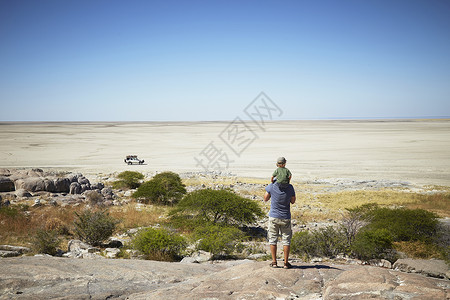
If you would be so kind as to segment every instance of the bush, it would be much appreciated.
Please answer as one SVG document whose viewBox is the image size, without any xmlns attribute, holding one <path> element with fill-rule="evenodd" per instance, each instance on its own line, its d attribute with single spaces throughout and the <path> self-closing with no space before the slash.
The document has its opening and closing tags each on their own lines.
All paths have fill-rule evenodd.
<svg viewBox="0 0 450 300">
<path fill-rule="evenodd" d="M 242 225 L 254 223 L 260 217 L 265 216 L 258 203 L 252 200 L 244 198 L 228 190 L 222 190 L 202 189 L 190 193 L 183 198 L 171 213 L 172 218 L 176 218 L 180 216 L 190 217 L 196 219 L 200 219 L 206 222 L 227 225 Z"/>
<path fill-rule="evenodd" d="M 57 253 L 57 248 L 62 240 L 58 237 L 58 233 L 56 231 L 52 230 L 46 231 L 48 230 L 38 230 L 35 235 L 33 240 L 34 248 L 36 252 L 41 253 L 52 255 L 56 255 Z"/>
<path fill-rule="evenodd" d="M 140 231 L 133 239 L 132 244 L 133 248 L 140 251 L 147 256 L 148 259 L 156 260 L 171 261 L 177 260 L 179 258 L 180 254 L 186 247 L 186 242 L 184 238 L 178 234 L 172 233 L 167 230 L 160 228 L 157 229 L 153 228 L 149 228 Z"/>
<path fill-rule="evenodd" d="M 120 180 L 113 182 L 113 188 L 119 189 L 123 188 L 134 189 L 138 188 L 140 186 L 140 182 L 144 177 L 144 175 L 139 172 L 133 171 L 126 171 L 122 172 L 117 176 Z"/>
<path fill-rule="evenodd" d="M 105 211 L 101 211 L 93 212 L 86 210 L 80 214 L 74 212 L 77 218 L 74 222 L 76 235 L 83 241 L 94 246 L 98 245 L 105 240 L 111 236 L 114 232 L 119 221 L 109 216 L 109 214 Z"/>
<path fill-rule="evenodd" d="M 307 231 L 302 231 L 294 233 L 291 242 L 291 249 L 292 253 L 302 256 L 304 260 L 308 260 L 313 257 L 317 256 L 316 245 L 315 246 L 313 235 Z"/>
<path fill-rule="evenodd" d="M 420 209 L 409 209 L 399 208 L 395 209 L 385 208 L 377 208 L 368 212 L 365 217 L 370 223 L 364 228 L 370 230 L 375 231 L 379 229 L 388 229 L 393 241 L 415 241 L 432 242 L 436 235 L 439 223 L 437 214 Z"/>
<path fill-rule="evenodd" d="M 309 259 L 313 257 L 328 257 L 332 258 L 341 253 L 346 253 L 346 240 L 345 235 L 342 231 L 338 230 L 331 226 L 330 226 L 309 232 L 306 231 L 294 233 L 291 243 L 291 248 L 293 253 L 303 256 L 305 259 Z"/>
<path fill-rule="evenodd" d="M 211 253 L 215 255 L 220 254 L 232 254 L 238 245 L 240 241 L 244 238 L 244 234 L 238 228 L 226 226 L 211 225 L 198 228 L 194 231 L 194 235 L 199 241 L 197 248 L 199 250 L 203 250 Z"/>
<path fill-rule="evenodd" d="M 164 205 L 170 204 L 172 205 L 177 203 L 183 196 L 186 192 L 185 186 L 181 181 L 181 179 L 178 174 L 171 172 L 164 172 L 154 176 L 151 180 L 146 182 L 141 185 L 138 189 L 131 197 L 139 199 L 146 203 L 166 204 Z"/>
<path fill-rule="evenodd" d="M 378 259 L 383 258 L 391 260 L 388 255 L 391 251 L 393 245 L 392 242 L 392 238 L 389 230 L 385 228 L 369 230 L 363 230 L 357 234 L 355 239 L 351 247 L 353 254 L 358 258 L 363 260 Z"/>
</svg>

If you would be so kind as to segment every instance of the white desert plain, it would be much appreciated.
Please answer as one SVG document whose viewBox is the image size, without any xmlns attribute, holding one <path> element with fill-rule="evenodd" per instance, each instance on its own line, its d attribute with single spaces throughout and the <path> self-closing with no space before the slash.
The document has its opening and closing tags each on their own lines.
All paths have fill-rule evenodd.
<svg viewBox="0 0 450 300">
<path fill-rule="evenodd" d="M 108 122 L 76 123 L 55 122 L 43 123 L 0 123 L 0 168 L 37 168 L 71 171 L 86 174 L 101 174 L 132 170 L 149 173 L 169 170 L 176 172 L 193 172 L 218 171 L 239 176 L 269 179 L 274 169 L 277 157 L 284 156 L 287 160 L 287 166 L 293 173 L 293 182 L 331 178 L 344 178 L 356 180 L 395 180 L 424 185 L 450 185 L 450 119 L 435 119 L 431 120 L 327 120 L 305 121 L 269 121 L 259 127 L 249 121 L 235 122 L 139 122 L 132 123 Z M 142 165 L 125 165 L 124 160 L 126 155 L 137 155 L 146 162 Z"/>
</svg>

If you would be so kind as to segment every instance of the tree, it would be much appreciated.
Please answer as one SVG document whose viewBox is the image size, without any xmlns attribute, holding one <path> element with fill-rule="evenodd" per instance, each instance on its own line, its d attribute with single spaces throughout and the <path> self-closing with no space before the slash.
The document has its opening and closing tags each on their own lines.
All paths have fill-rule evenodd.
<svg viewBox="0 0 450 300">
<path fill-rule="evenodd" d="M 154 176 L 151 180 L 146 182 L 141 185 L 138 189 L 132 196 L 134 198 L 143 200 L 143 202 L 148 203 L 148 202 L 160 204 L 176 204 L 183 196 L 186 192 L 185 186 L 182 182 L 178 174 L 171 172 L 164 172 Z"/>
<path fill-rule="evenodd" d="M 86 210 L 80 214 L 76 213 L 75 214 L 77 218 L 74 222 L 76 235 L 83 241 L 94 246 L 98 245 L 105 240 L 111 236 L 114 232 L 119 221 L 111 217 L 106 211 L 101 211 L 93 212 Z"/>
<path fill-rule="evenodd" d="M 263 216 L 264 214 L 258 203 L 252 200 L 244 198 L 229 190 L 222 190 L 202 189 L 187 194 L 179 203 L 171 215 L 175 217 L 180 216 L 187 216 L 197 219 L 199 218 L 209 223 L 231 225 L 242 225 L 254 223 L 258 218 Z"/>
<path fill-rule="evenodd" d="M 125 171 L 123 172 L 122 172 L 117 176 L 120 180 L 113 182 L 113 187 L 116 188 L 125 188 L 134 189 L 139 187 L 140 185 L 140 181 L 145 177 L 142 173 L 134 171 Z"/>
</svg>

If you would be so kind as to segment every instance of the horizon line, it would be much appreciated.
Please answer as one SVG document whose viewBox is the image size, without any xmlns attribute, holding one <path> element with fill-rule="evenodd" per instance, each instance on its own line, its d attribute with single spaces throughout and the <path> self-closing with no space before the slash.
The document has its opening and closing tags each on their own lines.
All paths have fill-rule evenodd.
<svg viewBox="0 0 450 300">
<path fill-rule="evenodd" d="M 52 120 L 54 121 L 46 120 L 12 120 L 6 121 L 0 120 L 0 124 L 5 123 L 152 123 L 150 122 L 158 123 L 156 122 L 165 123 L 178 123 L 187 122 L 191 123 L 212 122 L 230 122 L 237 118 L 232 119 L 212 120 Z M 395 120 L 445 120 L 450 119 L 450 116 L 413 116 L 409 117 L 340 117 L 318 118 L 310 118 L 288 119 L 265 120 L 264 122 L 277 122 L 300 121 L 348 121 L 357 120 L 361 121 L 388 120 L 394 121 Z M 253 121 L 250 119 L 244 119 L 240 118 L 244 121 Z"/>
</svg>

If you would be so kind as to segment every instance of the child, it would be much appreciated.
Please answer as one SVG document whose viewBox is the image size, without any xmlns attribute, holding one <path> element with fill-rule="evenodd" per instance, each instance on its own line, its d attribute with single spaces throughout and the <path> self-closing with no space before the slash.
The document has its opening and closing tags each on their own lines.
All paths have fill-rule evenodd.
<svg viewBox="0 0 450 300">
<path fill-rule="evenodd" d="M 276 177 L 277 184 L 281 187 L 286 187 L 290 182 L 292 175 L 290 171 L 285 167 L 286 163 L 286 159 L 283 157 L 279 157 L 277 161 L 277 168 L 274 172 L 271 178 L 271 182 L 273 183 Z"/>
</svg>

